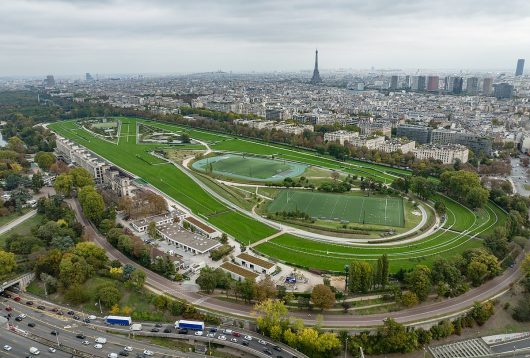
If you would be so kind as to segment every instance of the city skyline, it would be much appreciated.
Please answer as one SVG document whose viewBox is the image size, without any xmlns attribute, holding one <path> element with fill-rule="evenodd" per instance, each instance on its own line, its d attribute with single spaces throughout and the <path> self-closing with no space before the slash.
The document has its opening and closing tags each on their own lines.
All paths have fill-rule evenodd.
<svg viewBox="0 0 530 358">
<path fill-rule="evenodd" d="M 0 2 L 0 11 L 11 15 L 1 22 L 0 49 L 0 76 L 54 74 L 59 75 L 93 73 L 185 73 L 217 71 L 256 72 L 313 70 L 311 54 L 317 46 L 321 52 L 320 69 L 361 68 L 376 68 L 500 70 L 512 69 L 515 59 L 528 57 L 524 50 L 530 43 L 526 33 L 530 32 L 530 3 L 516 0 L 501 4 L 490 1 L 406 1 L 392 2 L 381 0 L 366 3 L 359 1 L 335 1 L 324 4 L 314 1 L 294 1 L 287 3 L 275 1 L 258 1 L 250 3 L 237 1 L 219 3 L 208 1 L 190 3 L 159 1 L 155 2 L 107 0 L 95 1 L 30 1 Z"/>
</svg>

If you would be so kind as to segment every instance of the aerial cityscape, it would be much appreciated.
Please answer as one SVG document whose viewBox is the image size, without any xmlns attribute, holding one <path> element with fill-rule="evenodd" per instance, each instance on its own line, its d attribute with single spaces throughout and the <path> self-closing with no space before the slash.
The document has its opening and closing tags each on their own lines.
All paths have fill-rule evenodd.
<svg viewBox="0 0 530 358">
<path fill-rule="evenodd" d="M 311 1 L 215 1 L 26 0 L 13 2 L 1 1 L 0 73 L 0 357 L 266 357 L 287 358 L 384 357 L 530 357 L 530 76 L 524 62 L 530 55 L 530 2 L 513 0 L 501 3 L 485 0 Z"/>
</svg>

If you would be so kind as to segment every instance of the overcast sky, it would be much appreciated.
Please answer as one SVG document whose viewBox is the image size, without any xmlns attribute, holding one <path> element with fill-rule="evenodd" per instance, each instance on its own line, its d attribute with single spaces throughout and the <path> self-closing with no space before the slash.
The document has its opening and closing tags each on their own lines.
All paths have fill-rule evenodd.
<svg viewBox="0 0 530 358">
<path fill-rule="evenodd" d="M 530 57 L 530 0 L 206 0 L 81 0 L 61 1 L 39 0 L 0 0 L 0 76 L 17 75 L 107 73 L 184 73 L 222 70 L 243 72 L 254 71 L 312 70 L 315 47 L 319 49 L 321 69 L 354 68 L 463 69 L 513 69 L 519 57 Z"/>
</svg>

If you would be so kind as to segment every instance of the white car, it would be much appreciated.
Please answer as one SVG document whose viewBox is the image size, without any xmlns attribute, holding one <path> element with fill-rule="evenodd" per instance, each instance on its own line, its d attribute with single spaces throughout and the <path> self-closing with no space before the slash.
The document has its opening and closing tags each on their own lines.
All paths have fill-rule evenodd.
<svg viewBox="0 0 530 358">
<path fill-rule="evenodd" d="M 18 315 L 20 316 L 18 317 L 25 318 L 28 316 L 26 314 L 22 313 Z"/>
<path fill-rule="evenodd" d="M 252 337 L 248 335 L 245 335 L 243 338 L 243 339 L 248 341 L 252 341 Z"/>
<path fill-rule="evenodd" d="M 39 355 L 40 353 L 40 351 L 35 347 L 30 347 L 29 352 L 34 355 Z"/>
<path fill-rule="evenodd" d="M 109 358 L 118 358 L 118 354 L 114 353 L 110 353 L 106 356 Z"/>
<path fill-rule="evenodd" d="M 212 338 L 216 337 L 215 336 L 215 333 L 209 333 L 208 332 L 207 337 Z"/>
<path fill-rule="evenodd" d="M 51 353 L 55 353 L 56 351 L 56 349 L 52 347 L 49 347 L 48 351 Z"/>
<path fill-rule="evenodd" d="M 236 338 L 231 338 L 231 340 L 230 341 L 234 343 L 237 343 L 238 342 Z"/>
<path fill-rule="evenodd" d="M 99 337 L 95 339 L 95 342 L 101 344 L 105 344 L 107 341 L 107 339 L 102 337 Z"/>
<path fill-rule="evenodd" d="M 102 349 L 103 348 L 102 344 L 97 343 L 97 344 L 94 345 L 94 348 L 97 349 Z"/>
<path fill-rule="evenodd" d="M 148 350 L 144 350 L 143 353 L 144 355 L 151 356 L 154 354 L 152 351 Z"/>
<path fill-rule="evenodd" d="M 263 345 L 266 345 L 266 342 L 264 340 L 260 339 L 259 338 L 258 343 L 259 343 Z"/>
<path fill-rule="evenodd" d="M 88 318 L 90 320 L 95 320 L 98 318 L 94 315 L 89 315 Z"/>
<path fill-rule="evenodd" d="M 125 351 L 129 352 L 133 351 L 133 348 L 130 346 L 126 346 L 122 349 Z"/>
<path fill-rule="evenodd" d="M 203 335 L 203 331 L 196 331 L 194 334 L 197 336 L 202 336 Z"/>
<path fill-rule="evenodd" d="M 222 341 L 226 340 L 226 336 L 225 335 L 221 335 L 217 338 L 220 340 L 224 340 Z"/>
<path fill-rule="evenodd" d="M 85 340 L 85 341 L 82 342 L 83 345 L 90 345 L 90 342 Z"/>
<path fill-rule="evenodd" d="M 8 345 L 4 345 L 3 348 L 5 351 L 11 351 L 12 349 L 12 347 Z"/>
<path fill-rule="evenodd" d="M 70 329 L 73 327 L 71 325 L 67 325 L 62 328 L 66 329 Z"/>
</svg>

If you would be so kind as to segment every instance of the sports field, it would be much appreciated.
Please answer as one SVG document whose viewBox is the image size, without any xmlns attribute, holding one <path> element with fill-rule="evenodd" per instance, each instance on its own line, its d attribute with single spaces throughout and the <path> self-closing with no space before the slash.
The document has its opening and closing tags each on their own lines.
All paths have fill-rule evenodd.
<svg viewBox="0 0 530 358">
<path fill-rule="evenodd" d="M 306 166 L 300 164 L 288 162 L 284 160 L 275 160 L 264 158 L 231 154 L 225 154 L 219 156 L 206 158 L 193 163 L 192 168 L 205 172 L 211 171 L 212 173 L 235 178 L 253 181 L 280 181 L 287 177 L 292 177 L 300 175 L 305 171 Z"/>
<path fill-rule="evenodd" d="M 403 199 L 392 197 L 385 198 L 379 197 L 368 197 L 357 195 L 336 194 L 297 190 L 282 190 L 267 209 L 270 212 L 294 211 L 298 210 L 306 213 L 313 218 L 325 220 L 344 221 L 365 224 L 370 224 L 401 227 L 404 225 Z"/>
</svg>

